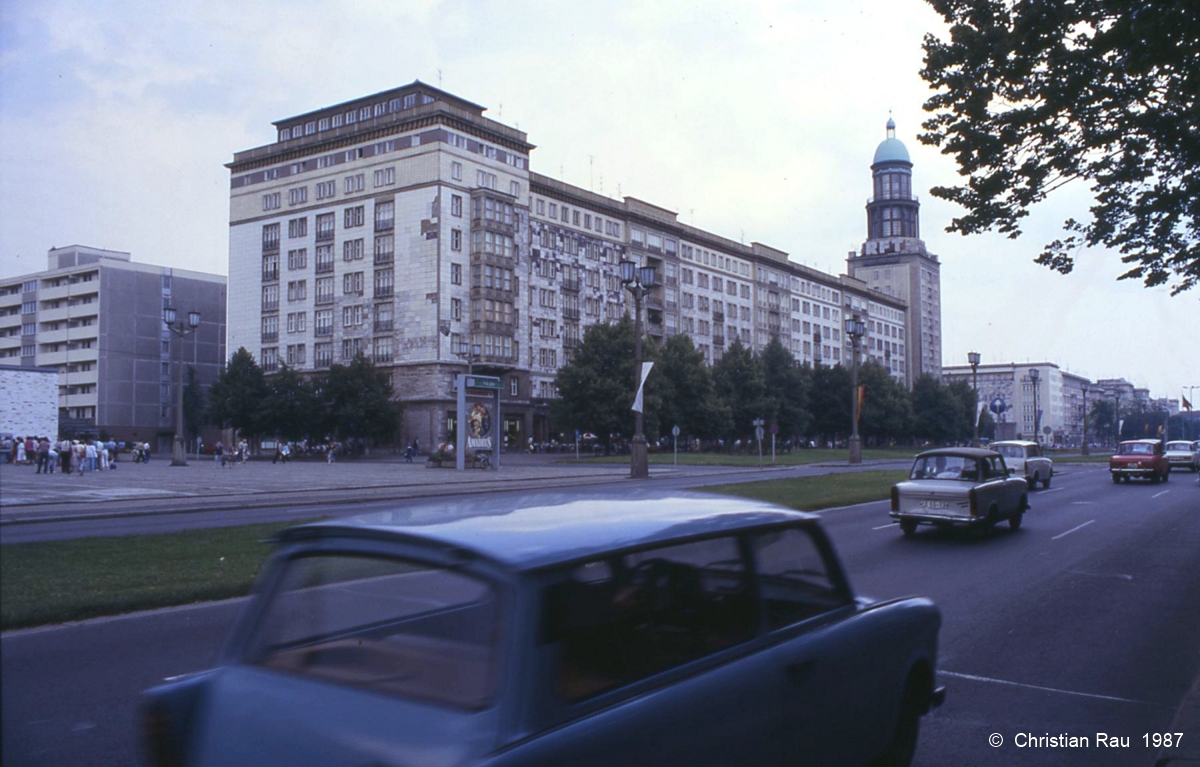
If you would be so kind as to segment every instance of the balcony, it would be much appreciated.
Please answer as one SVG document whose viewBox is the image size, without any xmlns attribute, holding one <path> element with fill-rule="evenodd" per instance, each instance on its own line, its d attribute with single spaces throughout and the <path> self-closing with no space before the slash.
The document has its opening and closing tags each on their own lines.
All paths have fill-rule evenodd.
<svg viewBox="0 0 1200 767">
<path fill-rule="evenodd" d="M 315 265 L 315 274 L 326 274 L 333 273 L 335 268 L 334 261 L 330 260 L 331 261 L 317 261 Z"/>
<path fill-rule="evenodd" d="M 714 334 L 712 337 L 712 342 L 714 346 L 724 346 L 725 342 L 725 336 L 723 335 Z"/>
<path fill-rule="evenodd" d="M 652 293 L 646 296 L 645 304 L 648 308 L 660 310 L 663 308 L 663 300 L 661 296 Z"/>
<path fill-rule="evenodd" d="M 723 312 L 714 311 L 712 314 L 712 320 L 714 324 L 723 324 L 725 321 L 725 313 Z"/>
<path fill-rule="evenodd" d="M 394 320 L 390 319 L 382 320 L 384 319 L 376 319 L 373 326 L 375 333 L 388 332 L 394 331 Z"/>
<path fill-rule="evenodd" d="M 580 338 L 570 337 L 563 339 L 562 344 L 565 349 L 573 349 L 578 347 L 581 343 Z"/>
<path fill-rule="evenodd" d="M 317 325 L 313 334 L 317 337 L 331 337 L 333 334 L 333 330 L 332 325 Z"/>
<path fill-rule="evenodd" d="M 279 335 L 277 331 L 273 332 L 263 332 L 261 335 L 261 343 L 277 343 Z"/>
<path fill-rule="evenodd" d="M 383 266 L 392 265 L 394 262 L 394 252 L 387 252 L 385 253 L 376 253 L 374 256 L 374 266 Z"/>
<path fill-rule="evenodd" d="M 377 220 L 374 223 L 374 232 L 379 233 L 393 231 L 394 229 L 394 218 L 389 219 Z"/>
<path fill-rule="evenodd" d="M 374 288 L 373 297 L 375 300 L 390 298 L 394 296 L 394 286 L 378 286 Z"/>
<path fill-rule="evenodd" d="M 316 232 L 316 242 L 330 242 L 334 240 L 335 234 L 335 229 L 331 227 L 332 228 L 318 228 Z"/>
<path fill-rule="evenodd" d="M 264 269 L 262 272 L 262 281 L 265 282 L 278 281 L 279 277 L 279 271 L 278 267 L 271 269 Z"/>
<path fill-rule="evenodd" d="M 277 299 L 273 301 L 263 301 L 262 306 L 262 311 L 265 312 L 278 311 L 279 303 Z"/>
<path fill-rule="evenodd" d="M 568 279 L 564 278 L 560 282 L 562 290 L 574 292 L 578 293 L 580 290 L 580 280 L 576 279 Z"/>
<path fill-rule="evenodd" d="M 565 319 L 578 320 L 580 317 L 580 310 L 576 307 L 571 307 L 563 306 L 562 311 L 562 317 Z"/>
<path fill-rule="evenodd" d="M 280 248 L 280 241 L 277 239 L 271 239 L 269 240 L 263 240 L 262 245 L 262 250 L 263 254 L 278 253 Z"/>
</svg>

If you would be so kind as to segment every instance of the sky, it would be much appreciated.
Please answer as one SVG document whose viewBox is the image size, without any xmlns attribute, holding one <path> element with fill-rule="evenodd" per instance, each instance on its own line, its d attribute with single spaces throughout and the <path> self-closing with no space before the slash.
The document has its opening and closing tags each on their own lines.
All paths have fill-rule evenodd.
<svg viewBox="0 0 1200 767">
<path fill-rule="evenodd" d="M 994 233 L 966 237 L 944 231 L 959 209 L 928 194 L 928 188 L 958 181 L 953 160 L 917 140 L 930 91 L 919 75 L 924 34 L 944 34 L 942 20 L 924 0 L 574 2 L 570 0 L 366 0 L 326 1 L 134 0 L 5 0 L 0 15 L 0 278 L 46 269 L 47 249 L 74 244 L 126 251 L 139 262 L 227 274 L 229 170 L 233 153 L 275 141 L 273 121 L 421 80 L 487 108 L 486 116 L 529 133 L 532 170 L 611 197 L 631 196 L 677 212 L 681 221 L 747 244 L 756 241 L 788 252 L 792 260 L 835 275 L 846 272 L 846 255 L 865 240 L 871 159 L 890 115 L 913 161 L 914 190 L 921 198 L 921 237 L 942 262 L 943 364 L 965 365 L 968 351 L 978 351 L 985 363 L 1049 362 L 1090 379 L 1124 378 L 1155 396 L 1177 398 L 1200 386 L 1200 289 L 1171 297 L 1168 290 L 1115 279 L 1125 270 L 1116 253 L 1084 250 L 1073 273 L 1064 276 L 1032 262 L 1069 216 L 1086 220 L 1091 191 L 1081 182 L 1066 187 L 1033 212 L 1016 241 Z"/>
</svg>

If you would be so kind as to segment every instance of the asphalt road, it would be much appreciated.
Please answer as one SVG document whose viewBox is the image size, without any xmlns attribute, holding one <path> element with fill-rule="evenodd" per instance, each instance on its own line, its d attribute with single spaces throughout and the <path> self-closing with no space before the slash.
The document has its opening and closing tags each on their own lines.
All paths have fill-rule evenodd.
<svg viewBox="0 0 1200 767">
<path fill-rule="evenodd" d="M 998 529 L 993 537 L 924 528 L 909 540 L 887 518 L 884 502 L 822 513 L 858 592 L 881 598 L 910 594 L 930 595 L 944 611 L 939 679 L 950 690 L 946 705 L 924 720 L 917 765 L 1153 765 L 1158 750 L 1143 745 L 1143 734 L 1167 731 L 1176 707 L 1200 668 L 1200 488 L 1191 476 L 1177 474 L 1168 485 L 1111 485 L 1102 467 L 1067 466 L 1050 489 L 1032 493 L 1033 508 L 1019 533 Z M 212 664 L 238 604 L 222 603 L 8 634 L 2 638 L 3 760 L 4 765 L 100 765 L 137 763 L 136 708 L 138 692 L 164 678 L 201 669 Z M 1018 747 L 1022 736 L 1087 736 L 1089 748 Z M 1129 748 L 1098 748 L 1096 733 L 1128 738 Z M 993 734 L 1004 740 L 997 748 L 988 744 Z M 293 513 L 312 516 L 312 508 Z"/>
</svg>

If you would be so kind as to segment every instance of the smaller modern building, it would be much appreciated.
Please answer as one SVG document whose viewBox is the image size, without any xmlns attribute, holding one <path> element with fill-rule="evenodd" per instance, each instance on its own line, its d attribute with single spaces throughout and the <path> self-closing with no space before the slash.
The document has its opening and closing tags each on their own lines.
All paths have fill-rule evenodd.
<svg viewBox="0 0 1200 767">
<path fill-rule="evenodd" d="M 44 436 L 54 439 L 58 434 L 58 389 L 59 373 L 57 368 L 14 366 L 0 366 L 0 437 L 35 437 Z"/>
<path fill-rule="evenodd" d="M 223 276 L 133 262 L 129 253 L 75 245 L 49 250 L 47 270 L 0 281 L 0 366 L 47 367 L 57 371 L 57 425 L 48 435 L 103 435 L 118 441 L 150 442 L 155 451 L 168 451 L 173 438 L 181 365 L 194 366 L 201 387 L 214 381 L 225 360 L 226 280 Z M 163 308 L 172 306 L 182 318 L 194 311 L 200 313 L 200 325 L 184 340 L 174 336 L 163 322 Z"/>
<path fill-rule="evenodd" d="M 1035 439 L 1047 447 L 1076 447 L 1082 444 L 1084 401 L 1086 395 L 1088 410 L 1098 394 L 1097 386 L 1085 378 L 1063 370 L 1053 363 L 1008 363 L 979 365 L 974 378 L 970 365 L 944 366 L 941 374 L 947 383 L 964 379 L 969 385 L 976 381 L 979 407 L 988 409 L 996 423 L 996 439 Z"/>
</svg>

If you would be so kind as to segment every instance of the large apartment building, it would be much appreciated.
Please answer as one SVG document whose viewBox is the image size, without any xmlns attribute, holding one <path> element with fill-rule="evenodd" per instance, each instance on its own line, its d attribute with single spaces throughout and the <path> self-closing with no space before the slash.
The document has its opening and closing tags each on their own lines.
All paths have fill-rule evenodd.
<svg viewBox="0 0 1200 767">
<path fill-rule="evenodd" d="M 801 362 L 831 366 L 849 360 L 851 341 L 842 331 L 846 312 L 859 313 L 869 324 L 862 354 L 885 364 L 898 380 L 911 384 L 907 302 L 852 277 L 832 276 L 790 261 L 783 251 L 758 243 L 747 245 L 681 223 L 674 212 L 634 198 L 614 199 L 532 172 L 527 134 L 484 117 L 484 108 L 418 81 L 413 84 L 277 121 L 275 142 L 234 154 L 231 170 L 229 347 L 249 349 L 269 372 L 284 364 L 301 371 L 317 371 L 364 354 L 391 373 L 394 390 L 405 403 L 404 434 L 432 445 L 444 440 L 453 423 L 453 376 L 468 371 L 501 376 L 503 389 L 502 433 L 515 443 L 548 439 L 556 370 L 569 360 L 587 327 L 632 313 L 632 299 L 620 283 L 618 262 L 626 258 L 655 268 L 660 285 L 646 301 L 647 334 L 658 339 L 685 332 L 713 363 L 734 340 L 759 350 L 777 336 Z"/>
<path fill-rule="evenodd" d="M 169 451 L 174 432 L 180 360 L 195 366 L 200 383 L 214 381 L 225 359 L 226 280 L 222 276 L 132 262 L 130 253 L 77 246 L 50 249 L 46 271 L 0 281 L 0 364 L 58 369 L 58 428 L 66 434 L 107 434 L 115 440 L 150 442 L 155 450 Z M 201 323 L 182 348 L 163 324 L 163 307 L 172 306 L 184 317 L 189 310 L 201 312 Z"/>
</svg>

